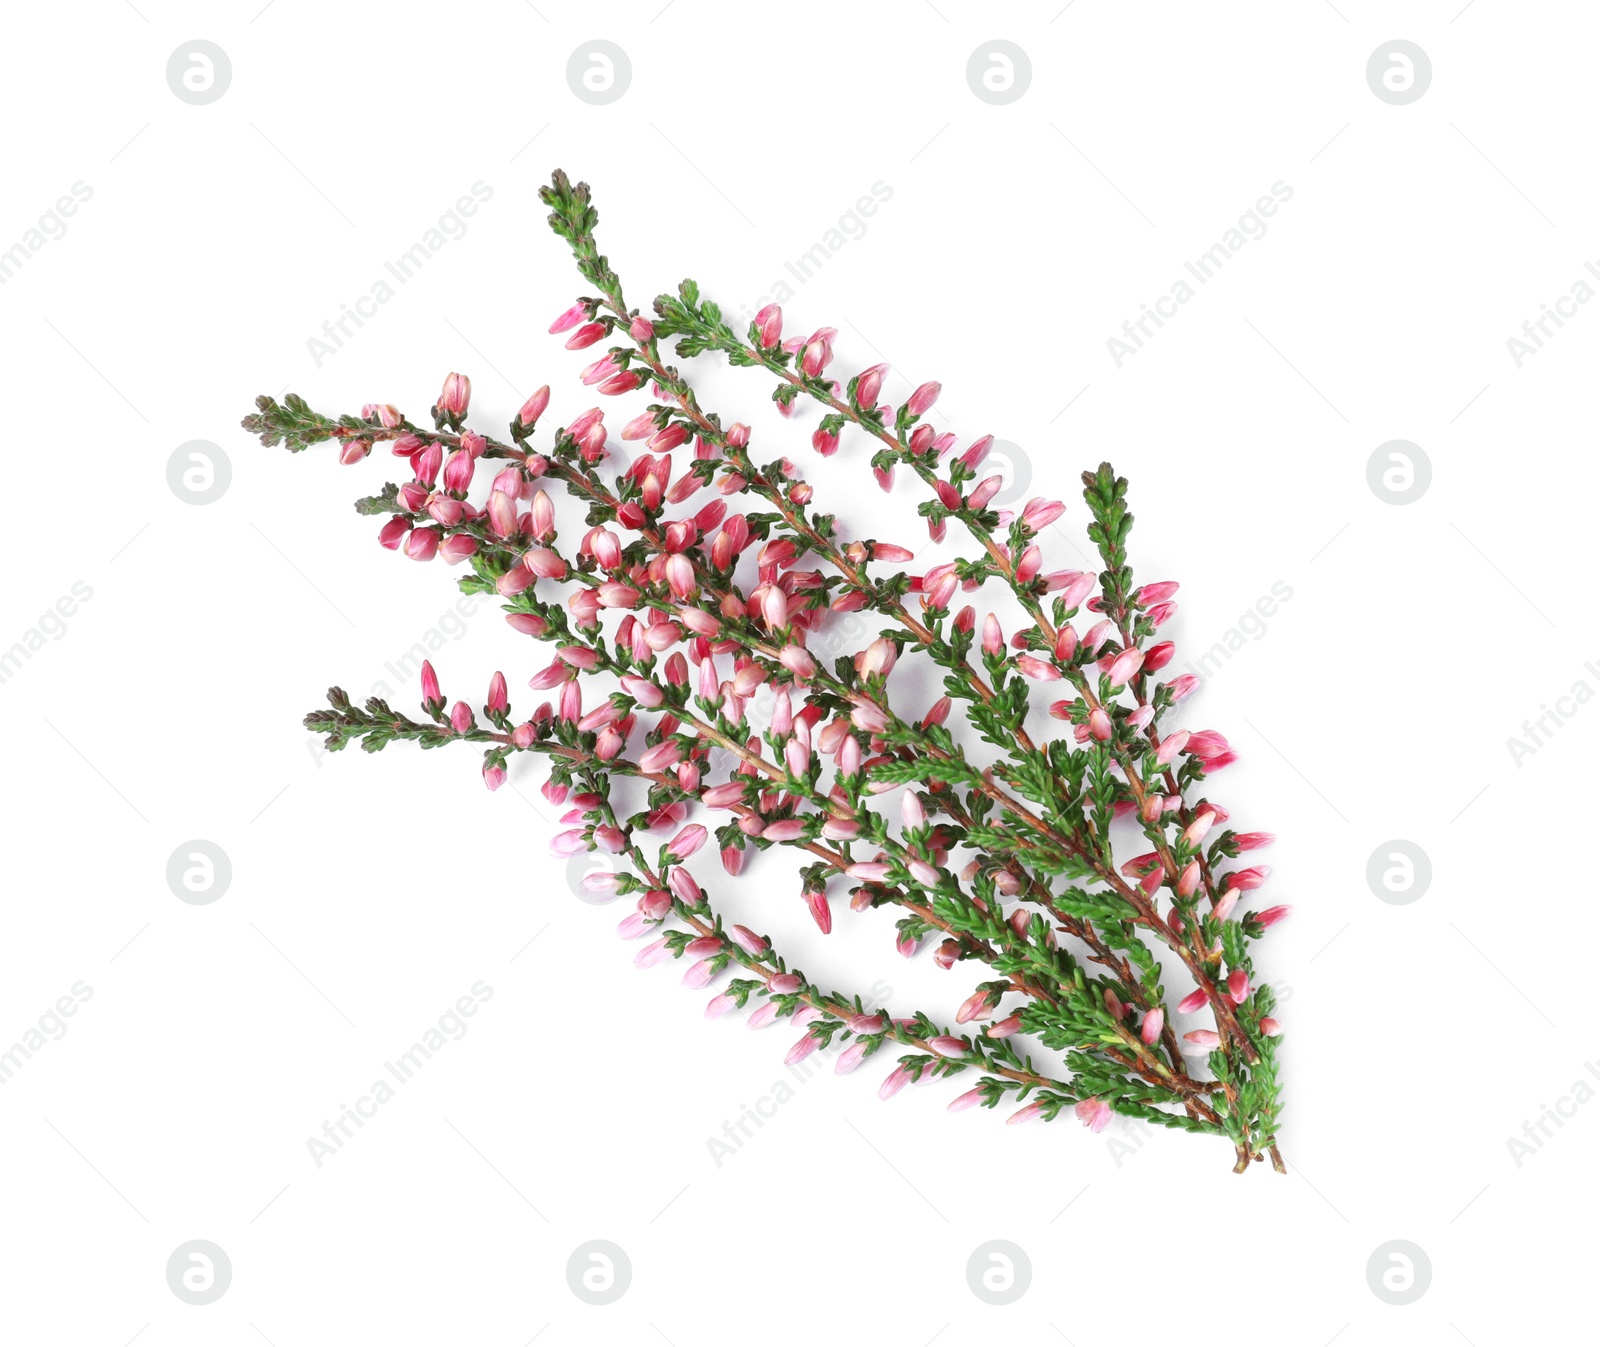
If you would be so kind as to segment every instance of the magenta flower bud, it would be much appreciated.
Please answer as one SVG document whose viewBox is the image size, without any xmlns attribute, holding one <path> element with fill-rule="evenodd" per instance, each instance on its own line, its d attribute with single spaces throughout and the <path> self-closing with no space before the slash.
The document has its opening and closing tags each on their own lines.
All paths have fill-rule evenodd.
<svg viewBox="0 0 1600 1347">
<path fill-rule="evenodd" d="M 1247 999 L 1250 991 L 1250 984 L 1248 975 L 1243 969 L 1236 969 L 1230 973 L 1227 984 L 1229 994 L 1236 1005 L 1241 1004 Z"/>
<path fill-rule="evenodd" d="M 1141 607 L 1147 607 L 1169 600 L 1180 588 L 1179 582 L 1173 581 L 1148 583 L 1137 591 L 1134 597 L 1136 603 Z"/>
<path fill-rule="evenodd" d="M 569 330 L 584 320 L 588 315 L 588 310 L 585 304 L 580 302 L 574 304 L 558 316 L 548 329 L 550 334 L 558 334 Z"/>
<path fill-rule="evenodd" d="M 1143 662 L 1143 652 L 1136 647 L 1122 651 L 1112 662 L 1107 672 L 1109 683 L 1114 688 L 1121 688 L 1138 672 Z"/>
<path fill-rule="evenodd" d="M 831 910 L 825 890 L 815 889 L 807 889 L 803 895 L 806 904 L 819 930 L 825 935 L 831 933 L 832 925 Z"/>
<path fill-rule="evenodd" d="M 431 561 L 437 554 L 441 536 L 436 530 L 429 528 L 420 528 L 412 531 L 408 536 L 404 545 L 405 555 L 416 561 Z"/>
<path fill-rule="evenodd" d="M 380 528 L 379 539 L 380 545 L 389 550 L 397 550 L 411 527 L 409 520 L 400 515 L 394 515 Z"/>
<path fill-rule="evenodd" d="M 1022 1027 L 1021 1015 L 1013 1014 L 987 1027 L 985 1031 L 987 1037 L 998 1039 L 1007 1037 L 1020 1031 Z"/>
<path fill-rule="evenodd" d="M 1174 761 L 1183 750 L 1189 738 L 1189 732 L 1180 730 L 1166 737 L 1159 745 L 1156 755 L 1156 761 L 1161 765 L 1167 765 Z"/>
<path fill-rule="evenodd" d="M 655 335 L 653 324 L 645 317 L 638 315 L 633 318 L 629 328 L 630 336 L 637 342 L 643 344 L 653 339 Z"/>
<path fill-rule="evenodd" d="M 754 325 L 757 329 L 760 346 L 764 349 L 769 349 L 777 345 L 781 339 L 782 321 L 782 308 L 775 304 L 768 304 L 757 313 Z"/>
<path fill-rule="evenodd" d="M 721 857 L 725 872 L 732 877 L 736 877 L 742 872 L 745 858 L 744 848 L 730 845 L 722 848 Z"/>
<path fill-rule="evenodd" d="M 473 715 L 470 707 L 463 701 L 458 700 L 450 710 L 450 722 L 454 730 L 459 734 L 465 734 L 473 725 Z"/>
<path fill-rule="evenodd" d="M 1292 909 L 1287 905 L 1278 905 L 1254 914 L 1253 920 L 1264 928 L 1270 927 L 1285 919 L 1290 913 Z"/>
<path fill-rule="evenodd" d="M 471 389 L 471 380 L 466 376 L 453 372 L 446 377 L 437 405 L 439 410 L 459 417 L 466 413 L 470 401 Z"/>
<path fill-rule="evenodd" d="M 539 388 L 523 405 L 519 412 L 519 422 L 524 427 L 531 427 L 546 410 L 550 399 L 550 390 L 547 384 Z"/>
<path fill-rule="evenodd" d="M 1198 1011 L 1208 1003 L 1208 996 L 1204 990 L 1196 989 L 1181 1000 L 1177 1007 L 1178 1012 L 1186 1014 Z"/>
<path fill-rule="evenodd" d="M 1088 721 L 1089 731 L 1093 738 L 1102 742 L 1109 740 L 1112 736 L 1112 723 L 1105 710 L 1097 706 L 1090 714 Z"/>
<path fill-rule="evenodd" d="M 1171 661 L 1175 654 L 1175 645 L 1171 642 L 1162 642 L 1150 647 L 1146 652 L 1144 671 L 1148 673 L 1154 673 L 1165 667 Z"/>
<path fill-rule="evenodd" d="M 1240 895 L 1240 891 L 1236 889 L 1228 889 L 1216 903 L 1213 912 L 1214 918 L 1219 921 L 1227 920 L 1237 905 Z"/>
<path fill-rule="evenodd" d="M 1242 852 L 1258 849 L 1271 845 L 1276 839 L 1274 834 L 1266 832 L 1235 833 L 1234 842 L 1236 849 Z"/>
<path fill-rule="evenodd" d="M 587 322 L 576 329 L 564 344 L 567 350 L 585 349 L 602 339 L 606 331 L 605 324 L 598 322 Z"/>
<path fill-rule="evenodd" d="M 911 415 L 920 417 L 933 407 L 941 393 L 941 384 L 935 381 L 930 381 L 922 384 L 914 390 L 906 405 Z"/>
</svg>

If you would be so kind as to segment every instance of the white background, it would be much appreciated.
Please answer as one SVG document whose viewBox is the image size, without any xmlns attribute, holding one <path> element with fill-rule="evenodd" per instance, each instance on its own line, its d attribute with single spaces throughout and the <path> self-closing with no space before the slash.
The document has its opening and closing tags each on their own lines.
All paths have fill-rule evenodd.
<svg viewBox="0 0 1600 1347">
<path fill-rule="evenodd" d="M 100 0 L 10 13 L 3 249 L 81 181 L 93 195 L 0 286 L 11 474 L 0 647 L 22 639 L 77 581 L 93 593 L 4 683 L 7 876 L 0 958 L 0 1045 L 20 1040 L 80 980 L 93 995 L 0 1089 L 6 1340 L 71 1344 L 816 1342 L 1193 1341 L 1506 1343 L 1583 1332 L 1592 1311 L 1574 1201 L 1593 1187 L 1600 1106 L 1583 1105 L 1519 1164 L 1507 1142 L 1582 1079 L 1600 1044 L 1585 973 L 1595 883 L 1585 856 L 1599 709 L 1589 703 L 1520 764 L 1506 741 L 1578 682 L 1600 688 L 1592 597 L 1594 304 L 1517 367 L 1506 342 L 1600 257 L 1593 159 L 1595 25 L 1581 6 L 1300 0 L 1244 6 L 896 3 L 775 7 L 696 0 L 434 6 Z M 555 386 L 554 424 L 589 406 L 575 356 L 542 333 L 581 286 L 534 193 L 555 165 L 594 184 L 605 248 L 638 306 L 689 273 L 730 309 L 752 306 L 880 180 L 893 196 L 786 305 L 791 331 L 836 324 L 841 371 L 892 361 L 891 396 L 942 378 L 939 424 L 1021 445 L 1034 489 L 1070 502 L 1051 561 L 1072 566 L 1084 519 L 1076 474 L 1108 457 L 1132 480 L 1137 574 L 1181 579 L 1180 664 L 1198 657 L 1279 581 L 1293 592 L 1185 710 L 1242 752 L 1217 792 L 1241 826 L 1278 832 L 1270 897 L 1297 909 L 1258 954 L 1284 1001 L 1287 1176 L 1229 1173 L 1229 1147 L 1207 1138 L 945 1116 L 946 1087 L 875 1099 L 879 1070 L 809 1079 L 720 1167 L 707 1142 L 774 1089 L 792 1033 L 707 1022 L 671 967 L 636 974 L 615 919 L 573 898 L 530 764 L 491 798 L 469 752 L 319 755 L 299 721 L 330 682 L 416 701 L 383 667 L 433 632 L 446 693 L 477 703 L 494 667 L 520 685 L 547 658 L 480 603 L 469 639 L 438 633 L 453 577 L 382 551 L 348 505 L 392 470 L 264 449 L 236 427 L 256 392 L 298 391 L 329 413 L 392 400 L 420 420 L 449 369 L 473 375 L 475 413 L 493 434 L 539 382 Z M 839 914 L 828 941 L 809 930 L 791 881 L 767 869 L 719 898 L 787 940 L 806 968 L 947 1016 L 971 984 L 892 954 L 887 917 Z M 306 1143 L 480 978 L 494 995 L 424 1070 L 319 1169 Z M 1138 354 L 1116 365 L 1106 343 L 1280 180 L 1293 197 Z M 465 232 L 320 364 L 307 344 L 478 181 L 493 190 Z M 706 405 L 754 422 L 758 447 L 808 456 L 807 428 L 777 419 L 763 378 L 702 363 Z M 850 438 L 836 465 L 849 531 L 916 538 L 912 489 L 878 497 Z M 568 1290 L 567 1257 L 591 1238 L 623 1247 L 634 1269 L 624 1298 L 597 1309 Z M 193 1238 L 220 1244 L 234 1269 L 224 1297 L 197 1308 L 168 1290 L 167 1256 Z M 1398 37 L 1428 52 L 1432 85 L 1406 107 L 1380 101 L 1364 75 L 1372 51 Z M 968 1291 L 967 1257 L 996 1237 L 1028 1252 L 1032 1286 L 1002 1309 Z M 180 903 L 166 883 L 167 858 L 192 838 L 225 851 L 233 882 L 211 905 Z M 1394 1239 L 1426 1251 L 1432 1283 L 1412 1305 L 1391 1306 L 1368 1288 L 1368 1257 Z M 1382 903 L 1366 882 L 1368 857 L 1395 838 L 1427 854 L 1433 881 L 1416 902 Z M 200 37 L 231 58 L 227 93 L 198 107 L 168 89 L 168 56 Z M 597 37 L 629 54 L 627 93 L 594 107 L 568 87 L 568 56 Z M 1031 59 L 1025 95 L 997 107 L 968 88 L 968 57 L 1000 37 Z M 221 447 L 232 483 L 203 507 L 168 489 L 168 458 L 191 439 Z M 1432 484 L 1401 507 L 1368 486 L 1368 458 L 1393 438 L 1425 451 Z"/>
</svg>

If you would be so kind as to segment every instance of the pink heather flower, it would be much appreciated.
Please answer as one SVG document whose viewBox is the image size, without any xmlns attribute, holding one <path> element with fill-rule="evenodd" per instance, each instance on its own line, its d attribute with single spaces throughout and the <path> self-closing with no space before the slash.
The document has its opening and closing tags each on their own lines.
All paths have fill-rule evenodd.
<svg viewBox="0 0 1600 1347">
<path fill-rule="evenodd" d="M 1163 1008 L 1157 1007 L 1146 1012 L 1141 1025 L 1140 1034 L 1141 1040 L 1147 1045 L 1152 1045 L 1159 1041 L 1164 1025 L 1165 1014 Z"/>
<path fill-rule="evenodd" d="M 1040 1103 L 1029 1103 L 1007 1117 L 1006 1122 L 1007 1126 L 1032 1122 L 1041 1116 L 1045 1110 Z"/>
<path fill-rule="evenodd" d="M 1271 868 L 1267 866 L 1257 866 L 1233 872 L 1224 877 L 1227 887 L 1249 892 L 1262 886 L 1271 875 Z"/>
<path fill-rule="evenodd" d="M 985 1031 L 986 1036 L 995 1039 L 1004 1038 L 1021 1031 L 1022 1021 L 1020 1014 L 1012 1014 L 990 1025 Z"/>
<path fill-rule="evenodd" d="M 1166 685 L 1170 692 L 1174 702 L 1182 701 L 1194 692 L 1199 685 L 1200 679 L 1194 674 L 1183 674 L 1176 678 Z"/>
<path fill-rule="evenodd" d="M 1074 1112 L 1077 1118 L 1094 1133 L 1102 1132 L 1111 1121 L 1113 1112 L 1110 1106 L 1104 1101 L 1096 1097 L 1091 1097 L 1077 1103 L 1074 1107 Z"/>
<path fill-rule="evenodd" d="M 1178 1004 L 1177 1009 L 1179 1013 L 1189 1014 L 1199 1010 L 1208 1003 L 1208 997 L 1205 991 L 1201 989 L 1197 989 L 1183 998 Z"/>
<path fill-rule="evenodd" d="M 925 414 L 936 403 L 941 391 L 941 384 L 935 381 L 930 381 L 922 384 L 914 390 L 906 405 L 911 415 L 919 417 Z"/>
<path fill-rule="evenodd" d="M 482 774 L 485 785 L 492 792 L 498 790 L 507 778 L 504 768 L 493 762 L 486 762 L 482 770 Z"/>
<path fill-rule="evenodd" d="M 791 1047 L 784 1059 L 786 1065 L 792 1065 L 810 1056 L 821 1045 L 821 1040 L 808 1031 Z"/>
<path fill-rule="evenodd" d="M 459 417 L 466 413 L 470 401 L 471 389 L 471 380 L 466 376 L 453 372 L 446 377 L 437 404 L 439 410 Z"/>
<path fill-rule="evenodd" d="M 770 349 L 780 341 L 782 326 L 782 308 L 775 304 L 768 304 L 757 313 L 754 323 L 758 333 L 760 347 Z"/>
<path fill-rule="evenodd" d="M 635 956 L 635 966 L 641 969 L 648 969 L 672 956 L 667 940 L 663 937 L 642 948 Z"/>
<path fill-rule="evenodd" d="M 566 349 L 571 350 L 583 349 L 596 343 L 605 335 L 606 329 L 605 324 L 598 322 L 588 322 L 578 327 L 567 340 L 565 344 Z"/>
<path fill-rule="evenodd" d="M 558 316 L 548 329 L 550 334 L 557 334 L 567 331 L 576 326 L 588 316 L 588 310 L 586 305 L 580 302 L 574 304 Z"/>
<path fill-rule="evenodd" d="M 1253 920 L 1263 928 L 1268 928 L 1285 919 L 1290 913 L 1292 909 L 1289 905 L 1279 905 L 1264 910 L 1255 914 Z"/>
<path fill-rule="evenodd" d="M 1111 720 L 1103 708 L 1097 706 L 1090 714 L 1088 721 L 1088 728 L 1092 737 L 1103 742 L 1110 739 L 1112 735 L 1112 725 Z"/>
<path fill-rule="evenodd" d="M 1107 672 L 1108 679 L 1112 688 L 1121 688 L 1140 670 L 1144 656 L 1140 649 L 1134 647 L 1124 651 L 1113 660 Z"/>
<path fill-rule="evenodd" d="M 725 993 L 719 993 L 708 1002 L 705 1011 L 705 1017 L 709 1019 L 719 1018 L 737 1006 L 737 999 Z"/>
<path fill-rule="evenodd" d="M 1141 607 L 1146 607 L 1169 600 L 1180 588 L 1179 582 L 1173 581 L 1148 583 L 1137 591 L 1134 597 L 1136 603 Z"/>
<path fill-rule="evenodd" d="M 1269 832 L 1235 833 L 1234 844 L 1237 850 L 1243 852 L 1262 848 L 1270 845 L 1276 840 L 1275 835 Z"/>
<path fill-rule="evenodd" d="M 1171 661 L 1175 654 L 1175 646 L 1173 642 L 1168 641 L 1152 645 L 1146 652 L 1146 657 L 1144 669 L 1146 673 L 1154 673 L 1165 667 Z"/>
<path fill-rule="evenodd" d="M 422 664 L 420 674 L 423 704 L 433 702 L 441 702 L 442 698 L 439 683 L 431 662 L 424 660 Z"/>
<path fill-rule="evenodd" d="M 768 986 L 771 992 L 782 995 L 788 995 L 799 991 L 804 984 L 802 979 L 798 975 L 791 973 L 782 973 L 774 976 L 768 981 Z"/>
<path fill-rule="evenodd" d="M 871 1044 L 864 1040 L 857 1040 L 846 1047 L 836 1060 L 834 1069 L 837 1076 L 852 1073 L 863 1061 Z"/>
<path fill-rule="evenodd" d="M 1260 1022 L 1260 1031 L 1265 1037 L 1274 1038 L 1280 1036 L 1284 1030 L 1281 1024 L 1275 1017 L 1263 1017 Z"/>
<path fill-rule="evenodd" d="M 985 1015 L 994 1009 L 997 1004 L 997 998 L 992 990 L 980 989 L 966 999 L 958 1010 L 955 1019 L 958 1024 L 963 1024 Z"/>
<path fill-rule="evenodd" d="M 905 1065 L 899 1065 L 887 1076 L 879 1087 L 878 1094 L 880 1100 L 888 1101 L 914 1079 L 912 1073 Z"/>
<path fill-rule="evenodd" d="M 776 842 L 791 842 L 806 836 L 807 825 L 804 819 L 776 820 L 763 828 L 761 835 L 764 840 Z"/>
<path fill-rule="evenodd" d="M 1193 820 L 1181 836 L 1182 843 L 1191 847 L 1196 846 L 1209 831 L 1216 821 L 1215 811 L 1209 810 L 1203 810 Z"/>
<path fill-rule="evenodd" d="M 641 913 L 635 912 L 625 917 L 617 924 L 617 934 L 621 939 L 628 940 L 636 939 L 643 935 L 649 927 L 645 918 Z"/>
<path fill-rule="evenodd" d="M 707 828 L 698 824 L 692 824 L 683 828 L 667 845 L 667 854 L 678 860 L 686 860 L 702 847 L 707 839 Z"/>
<path fill-rule="evenodd" d="M 524 404 L 519 412 L 519 422 L 524 427 L 531 427 L 547 408 L 550 397 L 550 388 L 546 385 L 539 388 Z"/>
<path fill-rule="evenodd" d="M 474 719 L 471 708 L 463 701 L 458 700 L 451 709 L 449 718 L 453 729 L 459 734 L 464 734 L 472 727 Z"/>
<path fill-rule="evenodd" d="M 1236 1005 L 1241 1004 L 1248 998 L 1250 987 L 1249 979 L 1247 973 L 1241 969 L 1236 969 L 1230 973 L 1227 983 L 1229 995 Z"/>
<path fill-rule="evenodd" d="M 1189 1043 L 1202 1050 L 1210 1050 L 1219 1046 L 1221 1041 L 1220 1035 L 1216 1031 L 1203 1029 L 1191 1031 L 1183 1035 L 1184 1041 Z"/>
<path fill-rule="evenodd" d="M 1034 498 L 1027 503 L 1022 514 L 1022 523 L 1029 532 L 1037 532 L 1056 520 L 1065 512 L 1065 506 L 1062 502 L 1046 500 L 1042 498 Z"/>
<path fill-rule="evenodd" d="M 1236 889 L 1228 889 L 1216 903 L 1213 910 L 1213 915 L 1216 920 L 1221 921 L 1227 920 L 1237 905 L 1240 895 L 1240 891 Z"/>
<path fill-rule="evenodd" d="M 1015 661 L 1018 671 L 1028 678 L 1042 682 L 1060 680 L 1061 674 L 1055 667 L 1029 654 L 1019 654 Z"/>
<path fill-rule="evenodd" d="M 412 531 L 405 540 L 404 547 L 405 556 L 417 561 L 431 561 L 439 551 L 440 535 L 436 530 L 429 528 L 420 528 Z"/>
<path fill-rule="evenodd" d="M 803 896 L 816 924 L 824 935 L 831 933 L 832 924 L 831 910 L 825 890 L 807 889 Z"/>
<path fill-rule="evenodd" d="M 948 1035 L 942 1035 L 929 1040 L 928 1045 L 934 1052 L 940 1056 L 948 1058 L 958 1058 L 965 1057 L 969 1051 L 969 1047 L 963 1039 Z"/>
<path fill-rule="evenodd" d="M 756 1030 L 764 1028 L 775 1022 L 778 1016 L 779 1007 L 774 1002 L 768 1001 L 759 1007 L 747 1018 L 746 1023 L 749 1029 Z"/>
<path fill-rule="evenodd" d="M 744 951 L 754 957 L 761 957 L 769 947 L 769 942 L 763 937 L 759 936 L 743 925 L 734 925 L 729 928 L 729 935 Z"/>
<path fill-rule="evenodd" d="M 982 1099 L 982 1090 L 978 1088 L 973 1088 L 956 1097 L 947 1106 L 947 1112 L 954 1113 L 964 1111 L 980 1103 Z"/>
<path fill-rule="evenodd" d="M 716 972 L 715 965 L 717 961 L 715 957 L 701 959 L 686 970 L 682 979 L 682 984 L 692 989 L 699 989 L 709 984 Z"/>
<path fill-rule="evenodd" d="M 864 862 L 846 866 L 844 873 L 852 878 L 867 882 L 879 882 L 888 878 L 893 867 L 885 863 L 871 862 Z"/>
</svg>

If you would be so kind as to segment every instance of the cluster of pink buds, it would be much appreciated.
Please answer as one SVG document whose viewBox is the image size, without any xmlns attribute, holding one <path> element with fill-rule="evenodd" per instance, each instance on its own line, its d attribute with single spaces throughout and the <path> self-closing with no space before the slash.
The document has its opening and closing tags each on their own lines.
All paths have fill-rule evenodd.
<svg viewBox="0 0 1600 1347">
<path fill-rule="evenodd" d="M 641 451 L 616 472 L 606 414 L 592 406 L 547 434 L 548 386 L 526 399 L 501 440 L 467 427 L 471 381 L 452 372 L 424 424 L 377 403 L 357 417 L 324 418 L 298 398 L 262 399 L 245 424 L 271 445 L 337 440 L 352 464 L 385 440 L 412 477 L 357 505 L 386 518 L 378 542 L 413 559 L 459 567 L 462 590 L 496 596 L 512 629 L 550 648 L 522 675 L 537 704 L 514 715 L 508 679 L 495 672 L 483 703 L 447 699 L 431 666 L 423 666 L 422 720 L 331 690 L 330 707 L 307 718 L 331 746 L 476 743 L 487 788 L 497 790 L 531 753 L 549 764 L 544 797 L 564 813 L 554 855 L 603 854 L 608 864 L 582 881 L 587 896 L 625 904 L 618 935 L 640 943 L 637 967 L 679 963 L 684 987 L 711 992 L 709 1019 L 739 1011 L 751 1028 L 792 1021 L 791 1063 L 828 1051 L 843 1075 L 888 1050 L 884 1100 L 911 1084 L 964 1077 L 950 1111 L 1006 1105 L 1011 1124 L 1069 1115 L 1097 1133 L 1117 1114 L 1230 1141 L 1238 1170 L 1266 1157 L 1278 1168 L 1275 998 L 1254 967 L 1253 946 L 1289 909 L 1250 907 L 1271 872 L 1238 859 L 1271 844 L 1270 833 L 1236 831 L 1208 788 L 1237 755 L 1221 733 L 1166 723 L 1197 681 L 1171 675 L 1177 582 L 1134 583 L 1126 555 L 1126 485 L 1106 464 L 1082 477 L 1099 572 L 1047 569 L 1043 543 L 1067 506 L 1040 496 L 1009 512 L 992 508 L 1003 481 L 981 473 L 993 436 L 956 455 L 957 437 L 928 423 L 942 388 L 931 380 L 887 401 L 892 370 L 880 362 L 839 383 L 833 327 L 787 337 L 776 304 L 738 334 L 688 281 L 646 316 L 631 308 L 594 239 L 588 189 L 558 173 L 543 195 L 591 290 L 549 324 L 565 350 L 589 352 L 576 380 L 602 396 L 648 395 L 618 433 Z M 715 352 L 777 378 L 773 401 L 786 419 L 820 408 L 810 450 L 824 457 L 864 441 L 877 483 L 914 508 L 946 555 L 909 574 L 918 554 L 900 542 L 848 536 L 841 516 L 814 508 L 812 486 L 791 457 L 754 456 L 750 426 L 707 410 L 663 347 L 675 338 L 682 356 Z M 853 923 L 845 912 L 890 911 L 898 955 L 927 958 L 960 982 L 948 1022 L 922 1011 L 893 1014 L 791 967 L 767 927 L 799 918 L 827 935 Z M 715 869 L 736 877 L 761 853 L 791 854 L 800 868 L 780 897 L 763 881 L 737 921 L 723 915 Z M 944 693 L 913 705 L 904 666 L 925 659 L 940 669 Z M 995 765 L 977 767 L 968 752 L 982 739 Z"/>
</svg>

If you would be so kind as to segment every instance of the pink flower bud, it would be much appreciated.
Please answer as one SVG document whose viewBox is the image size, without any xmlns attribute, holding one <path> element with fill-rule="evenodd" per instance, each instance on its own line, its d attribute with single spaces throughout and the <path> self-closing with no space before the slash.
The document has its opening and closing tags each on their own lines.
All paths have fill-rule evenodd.
<svg viewBox="0 0 1600 1347">
<path fill-rule="evenodd" d="M 1110 1123 L 1113 1112 L 1111 1108 L 1105 1101 L 1094 1097 L 1078 1102 L 1074 1107 L 1074 1112 L 1077 1118 L 1094 1133 L 1102 1132 Z"/>
<path fill-rule="evenodd" d="M 963 1024 L 987 1014 L 995 1008 L 998 1000 L 992 990 L 980 989 L 967 998 L 958 1010 L 955 1018 L 958 1024 Z"/>
<path fill-rule="evenodd" d="M 1040 1117 L 1044 1111 L 1043 1106 L 1037 1103 L 1030 1103 L 1017 1110 L 1006 1118 L 1006 1125 L 1016 1125 L 1031 1122 Z"/>
<path fill-rule="evenodd" d="M 1268 928 L 1285 919 L 1290 913 L 1292 909 L 1289 905 L 1278 905 L 1254 914 L 1253 920 L 1263 928 Z"/>
<path fill-rule="evenodd" d="M 1283 1027 L 1276 1018 L 1268 1016 L 1261 1019 L 1259 1027 L 1262 1034 L 1267 1037 L 1274 1038 L 1282 1035 Z"/>
<path fill-rule="evenodd" d="M 1197 989 L 1184 997 L 1178 1004 L 1177 1009 L 1179 1013 L 1193 1013 L 1204 1007 L 1208 1002 L 1207 993 L 1201 989 Z"/>
<path fill-rule="evenodd" d="M 1242 1004 L 1248 997 L 1250 989 L 1248 974 L 1243 969 L 1236 969 L 1230 973 L 1227 984 L 1229 995 L 1236 1004 Z"/>
<path fill-rule="evenodd" d="M 936 403 L 941 391 L 941 383 L 930 381 L 918 386 L 907 401 L 907 408 L 911 415 L 919 417 L 925 414 Z"/>
<path fill-rule="evenodd" d="M 985 1031 L 987 1037 L 998 1039 L 1007 1037 L 1020 1031 L 1022 1027 L 1021 1015 L 1013 1014 L 989 1026 Z"/>
<path fill-rule="evenodd" d="M 1203 1029 L 1189 1032 L 1183 1035 L 1183 1039 L 1197 1048 L 1208 1051 L 1219 1046 L 1221 1041 L 1220 1035 L 1216 1031 Z"/>
<path fill-rule="evenodd" d="M 471 383 L 467 376 L 452 372 L 447 376 L 437 403 L 439 410 L 460 417 L 466 413 L 470 401 Z"/>
<path fill-rule="evenodd" d="M 913 1078 L 912 1072 L 903 1065 L 899 1065 L 887 1076 L 880 1086 L 878 1093 L 880 1100 L 886 1101 L 901 1091 Z"/>
<path fill-rule="evenodd" d="M 970 1050 L 966 1042 L 960 1038 L 948 1035 L 942 1035 L 929 1040 L 928 1045 L 937 1055 L 948 1058 L 958 1058 L 965 1057 Z"/>
<path fill-rule="evenodd" d="M 1157 1007 L 1146 1012 L 1141 1023 L 1140 1035 L 1142 1042 L 1148 1045 L 1153 1045 L 1160 1039 L 1164 1024 L 1164 1009 Z"/>
</svg>

